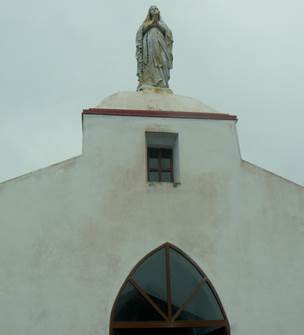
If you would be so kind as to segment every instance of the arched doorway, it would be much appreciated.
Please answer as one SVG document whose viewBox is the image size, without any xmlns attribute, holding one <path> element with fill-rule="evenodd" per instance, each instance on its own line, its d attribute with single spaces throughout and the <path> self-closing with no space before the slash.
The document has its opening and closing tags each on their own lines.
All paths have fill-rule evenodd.
<svg viewBox="0 0 304 335">
<path fill-rule="evenodd" d="M 216 292 L 210 281 L 198 265 L 179 249 L 170 243 L 166 243 L 146 255 L 134 268 L 126 279 L 119 292 L 112 309 L 110 324 L 110 335 L 230 335 L 230 326 L 222 305 Z"/>
</svg>

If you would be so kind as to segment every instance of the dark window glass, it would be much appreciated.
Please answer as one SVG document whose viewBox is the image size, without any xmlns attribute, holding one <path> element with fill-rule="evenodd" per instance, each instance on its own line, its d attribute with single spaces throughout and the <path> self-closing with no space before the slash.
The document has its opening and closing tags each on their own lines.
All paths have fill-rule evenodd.
<svg viewBox="0 0 304 335">
<path fill-rule="evenodd" d="M 174 314 L 189 297 L 195 288 L 203 279 L 203 278 L 199 271 L 183 256 L 175 250 L 170 248 L 171 275 L 172 299 L 172 309 Z"/>
<path fill-rule="evenodd" d="M 146 299 L 129 283 L 128 283 L 119 297 L 116 307 L 114 318 L 115 321 L 148 321 L 163 320 L 163 319 L 150 303 L 146 301 Z"/>
<path fill-rule="evenodd" d="M 169 172 L 162 172 L 161 175 L 161 181 L 164 182 L 172 182 L 171 175 L 171 173 Z"/>
<path fill-rule="evenodd" d="M 159 173 L 157 172 L 149 172 L 149 181 L 153 182 L 157 182 L 161 181 L 159 179 Z"/>
<path fill-rule="evenodd" d="M 148 148 L 147 152 L 148 158 L 147 156 L 148 162 L 148 181 L 155 182 L 173 182 L 173 153 L 172 149 L 156 148 Z"/>
<path fill-rule="evenodd" d="M 159 157 L 159 153 L 160 149 L 156 148 L 148 148 L 148 153 L 149 157 L 153 158 L 157 158 Z"/>
<path fill-rule="evenodd" d="M 167 158 L 171 159 L 172 157 L 172 149 L 160 149 L 161 151 L 161 157 L 163 158 Z"/>
<path fill-rule="evenodd" d="M 222 326 L 221 328 L 217 327 L 214 327 L 210 328 L 193 328 L 193 335 L 226 335 L 225 329 Z"/>
<path fill-rule="evenodd" d="M 156 158 L 149 158 L 149 168 L 151 169 L 155 169 L 159 170 L 158 169 L 159 160 Z"/>
<path fill-rule="evenodd" d="M 161 309 L 167 315 L 167 298 L 165 264 L 165 249 L 161 249 L 146 260 L 138 269 L 132 276 L 135 281 L 149 296 Z"/>
<path fill-rule="evenodd" d="M 184 309 L 178 317 L 177 320 L 223 320 L 224 318 L 222 314 L 221 310 L 208 284 L 205 282 L 202 286 L 198 292 Z"/>
<path fill-rule="evenodd" d="M 216 298 L 216 294 L 205 274 L 196 267 L 191 260 L 176 248 L 168 243 L 161 248 L 156 250 L 140 262 L 128 278 L 125 285 L 117 299 L 112 315 L 111 325 L 112 335 L 229 335 L 229 325 L 226 318 L 223 314 L 221 306 Z M 167 301 L 171 301 L 171 314 Z M 218 321 L 218 326 L 214 326 L 213 322 L 208 321 Z M 162 321 L 159 323 L 149 323 L 149 321 Z M 179 328 L 182 320 L 184 327 Z M 115 322 L 125 322 L 125 324 L 119 324 Z M 121 330 L 122 326 L 127 328 Z"/>
<path fill-rule="evenodd" d="M 162 158 L 161 161 L 161 168 L 164 169 L 170 169 L 171 167 L 171 159 L 167 158 Z"/>
</svg>

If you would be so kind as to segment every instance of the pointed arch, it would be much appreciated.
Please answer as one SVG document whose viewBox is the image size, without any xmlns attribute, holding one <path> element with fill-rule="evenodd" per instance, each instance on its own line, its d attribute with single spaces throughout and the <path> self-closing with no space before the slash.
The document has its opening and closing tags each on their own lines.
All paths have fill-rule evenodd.
<svg viewBox="0 0 304 335">
<path fill-rule="evenodd" d="M 230 335 L 230 327 L 226 314 L 218 296 L 212 284 L 201 268 L 187 255 L 177 247 L 167 242 L 152 251 L 136 264 L 124 282 L 116 298 L 111 312 L 110 327 L 110 335 L 120 335 L 139 334 L 141 329 L 145 328 L 145 333 L 152 334 L 157 329 L 157 334 L 175 334 L 174 329 L 180 333 L 200 335 Z"/>
</svg>

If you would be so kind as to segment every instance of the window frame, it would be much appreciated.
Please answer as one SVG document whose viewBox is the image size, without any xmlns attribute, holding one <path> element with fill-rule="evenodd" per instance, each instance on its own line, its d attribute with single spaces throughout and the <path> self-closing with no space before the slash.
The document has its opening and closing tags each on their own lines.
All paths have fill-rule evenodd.
<svg viewBox="0 0 304 335">
<path fill-rule="evenodd" d="M 179 141 L 179 136 L 178 132 L 171 131 L 173 132 L 154 130 L 145 130 L 145 148 L 146 178 L 146 182 L 150 185 L 163 183 L 167 184 L 169 183 L 175 187 L 181 184 L 180 162 Z M 164 171 L 163 174 L 169 171 L 171 181 L 161 181 L 162 176 L 158 176 L 158 181 L 150 180 L 149 173 L 150 165 L 149 167 L 148 150 L 149 148 L 156 149 L 164 149 L 162 150 L 171 149 L 171 164 L 170 169 L 161 169 Z M 168 174 L 165 178 L 169 179 Z M 155 170 L 158 172 L 159 168 Z"/>
<path fill-rule="evenodd" d="M 173 158 L 173 149 L 171 148 L 159 147 L 147 146 L 147 178 L 148 182 L 152 183 L 155 182 L 165 182 L 174 183 L 174 179 Z M 162 165 L 162 159 L 163 159 L 166 158 L 170 160 L 170 167 L 168 168 L 163 168 Z M 150 180 L 150 172 L 154 172 L 158 173 L 158 181 Z M 157 168 L 150 167 L 150 159 L 153 159 L 151 158 L 156 158 L 157 160 Z M 163 179 L 163 173 L 170 173 L 170 181 L 165 180 L 161 180 Z M 148 152 L 152 150 L 156 150 L 157 152 L 157 157 L 154 157 L 150 156 Z M 162 156 L 162 155 L 165 150 L 170 151 L 170 158 L 166 157 Z"/>
</svg>

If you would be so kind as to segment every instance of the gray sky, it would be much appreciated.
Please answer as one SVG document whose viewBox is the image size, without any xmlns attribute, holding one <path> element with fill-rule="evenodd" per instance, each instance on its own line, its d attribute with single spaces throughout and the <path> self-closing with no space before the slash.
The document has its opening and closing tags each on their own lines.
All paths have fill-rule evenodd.
<svg viewBox="0 0 304 335">
<path fill-rule="evenodd" d="M 136 86 L 135 34 L 138 27 L 142 22 L 150 5 L 155 4 L 159 6 L 163 18 L 174 33 L 174 68 L 171 73 L 170 86 L 176 94 L 197 98 L 220 112 L 239 115 L 238 129 L 242 158 L 298 183 L 304 185 L 303 128 L 304 115 L 303 90 L 304 68 L 303 20 L 304 0 L 159 0 L 155 3 L 144 0 L 91 0 L 87 1 L 67 0 L 0 0 L 0 38 L 1 48 L 0 81 L 0 148 L 1 152 L 0 171 L 0 182 L 68 158 L 81 153 L 81 121 L 80 114 L 83 108 L 93 107 L 104 97 L 118 91 L 135 90 Z"/>
</svg>

